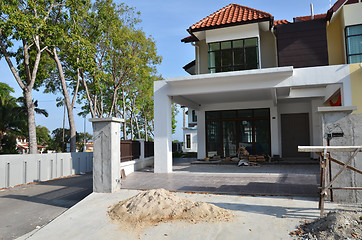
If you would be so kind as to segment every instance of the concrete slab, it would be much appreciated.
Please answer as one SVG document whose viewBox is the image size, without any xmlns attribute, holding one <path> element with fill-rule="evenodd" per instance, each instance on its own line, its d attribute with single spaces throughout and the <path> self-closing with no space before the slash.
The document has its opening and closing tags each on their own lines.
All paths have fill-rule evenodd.
<svg viewBox="0 0 362 240">
<path fill-rule="evenodd" d="M 267 165 L 256 167 L 238 167 L 235 165 L 193 165 L 188 162 L 184 162 L 173 165 L 173 173 L 163 174 L 157 173 L 153 173 L 152 170 L 134 172 L 121 181 L 121 188 L 126 189 L 143 190 L 157 188 L 163 188 L 170 191 L 193 192 L 229 194 L 260 195 L 289 196 L 318 197 L 319 176 L 319 165 Z"/>
<path fill-rule="evenodd" d="M 193 224 L 182 222 L 178 222 L 164 223 L 145 230 L 139 237 L 135 234 L 128 232 L 122 231 L 119 225 L 112 222 L 107 215 L 107 211 L 111 205 L 135 195 L 140 191 L 132 190 L 121 190 L 116 193 L 93 193 L 47 225 L 30 235 L 22 237 L 18 239 L 29 239 L 33 240 L 42 239 L 52 240 L 53 239 L 105 239 L 109 240 L 116 239 L 177 239 L 223 239 L 239 239 L 242 237 L 246 239 L 290 239 L 289 232 L 293 231 L 298 224 L 300 220 L 318 218 L 319 212 L 317 208 L 318 202 L 316 198 L 259 197 L 203 194 L 174 193 L 178 196 L 191 200 L 208 202 L 227 209 L 233 210 L 236 216 L 235 220 L 231 222 L 215 223 L 201 223 Z M 326 205 L 327 210 L 344 208 L 344 206 L 328 203 Z"/>
</svg>

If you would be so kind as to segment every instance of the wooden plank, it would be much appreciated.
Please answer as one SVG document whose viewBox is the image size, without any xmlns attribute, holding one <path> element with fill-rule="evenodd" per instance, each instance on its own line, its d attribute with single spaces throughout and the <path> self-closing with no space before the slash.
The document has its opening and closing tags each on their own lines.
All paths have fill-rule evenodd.
<svg viewBox="0 0 362 240">
<path fill-rule="evenodd" d="M 324 152 L 325 148 L 328 152 L 355 152 L 357 148 L 358 150 L 359 148 L 359 152 L 362 152 L 362 146 L 298 146 L 298 151 L 301 152 Z"/>
<path fill-rule="evenodd" d="M 362 190 L 362 187 L 331 187 L 328 189 L 333 189 L 348 190 Z M 319 189 L 321 189 L 320 186 Z"/>
<path fill-rule="evenodd" d="M 326 189 L 325 186 L 325 177 L 326 173 L 325 168 L 326 160 L 322 158 L 321 159 L 321 187 L 322 191 L 320 192 L 320 217 L 323 217 L 324 213 L 324 208 L 325 196 L 325 192 L 323 192 L 324 189 Z"/>
<path fill-rule="evenodd" d="M 349 166 L 347 166 L 347 168 L 360 174 L 362 174 L 362 171 L 353 167 Z M 344 166 L 344 163 L 337 160 L 331 157 L 330 156 L 330 160 L 340 165 Z"/>
<path fill-rule="evenodd" d="M 323 189 L 321 193 L 324 194 L 325 194 L 329 187 L 331 187 L 331 186 L 336 180 L 340 174 L 344 171 L 354 158 L 357 154 L 357 153 L 361 151 L 361 148 L 357 148 L 359 149 L 356 149 L 349 159 L 344 165 L 338 172 L 334 177 L 332 181 Z"/>
</svg>

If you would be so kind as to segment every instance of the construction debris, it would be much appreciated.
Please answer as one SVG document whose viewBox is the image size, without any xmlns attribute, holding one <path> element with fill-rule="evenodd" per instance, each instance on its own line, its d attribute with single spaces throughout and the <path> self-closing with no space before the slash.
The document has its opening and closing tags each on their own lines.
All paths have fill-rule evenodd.
<svg viewBox="0 0 362 240">
<path fill-rule="evenodd" d="M 316 220 L 312 222 L 306 221 L 299 226 L 296 230 L 290 233 L 293 238 L 299 240 L 327 240 L 346 239 L 350 240 L 355 239 L 362 239 L 362 211 L 335 211 L 333 212 L 329 212 L 327 216 Z"/>
</svg>

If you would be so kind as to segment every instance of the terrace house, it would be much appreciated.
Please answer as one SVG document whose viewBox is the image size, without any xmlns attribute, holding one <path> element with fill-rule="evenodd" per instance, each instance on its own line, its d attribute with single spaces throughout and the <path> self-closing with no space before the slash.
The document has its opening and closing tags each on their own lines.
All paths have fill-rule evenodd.
<svg viewBox="0 0 362 240">
<path fill-rule="evenodd" d="M 180 41 L 192 44 L 195 49 L 195 60 L 183 67 L 191 75 L 154 82 L 155 126 L 155 172 L 163 173 L 172 172 L 171 133 L 171 101 L 188 107 L 189 117 L 193 121 L 194 135 L 197 140 L 197 158 L 202 159 L 208 156 L 219 155 L 223 157 L 235 156 L 238 148 L 244 146 L 252 154 L 278 155 L 283 158 L 302 159 L 314 156 L 308 153 L 298 153 L 297 145 L 323 145 L 324 142 L 320 109 L 333 109 L 330 111 L 350 110 L 355 114 L 362 113 L 362 98 L 359 92 L 362 88 L 362 14 L 362 4 L 360 0 L 338 0 L 327 13 L 293 18 L 293 23 L 286 20 L 275 20 L 272 14 L 236 4 L 231 4 L 211 14 L 187 29 L 189 35 Z M 197 118 L 191 116 L 193 111 Z"/>
</svg>

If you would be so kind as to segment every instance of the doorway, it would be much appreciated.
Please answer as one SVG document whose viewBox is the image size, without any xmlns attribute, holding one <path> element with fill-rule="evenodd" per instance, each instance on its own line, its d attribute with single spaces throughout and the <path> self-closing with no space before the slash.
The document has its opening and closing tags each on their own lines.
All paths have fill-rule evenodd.
<svg viewBox="0 0 362 240">
<path fill-rule="evenodd" d="M 231 157 L 235 156 L 239 147 L 245 147 L 248 152 L 253 155 L 270 155 L 270 110 L 266 108 L 267 109 L 244 109 L 236 110 L 214 111 L 209 111 L 205 113 L 206 119 L 206 156 L 218 155 L 225 157 Z"/>
<path fill-rule="evenodd" d="M 298 152 L 298 146 L 310 146 L 309 114 L 308 113 L 301 113 L 297 114 L 281 114 L 281 130 L 282 152 L 282 158 L 306 158 L 310 157 L 310 153 L 302 153 Z"/>
</svg>

